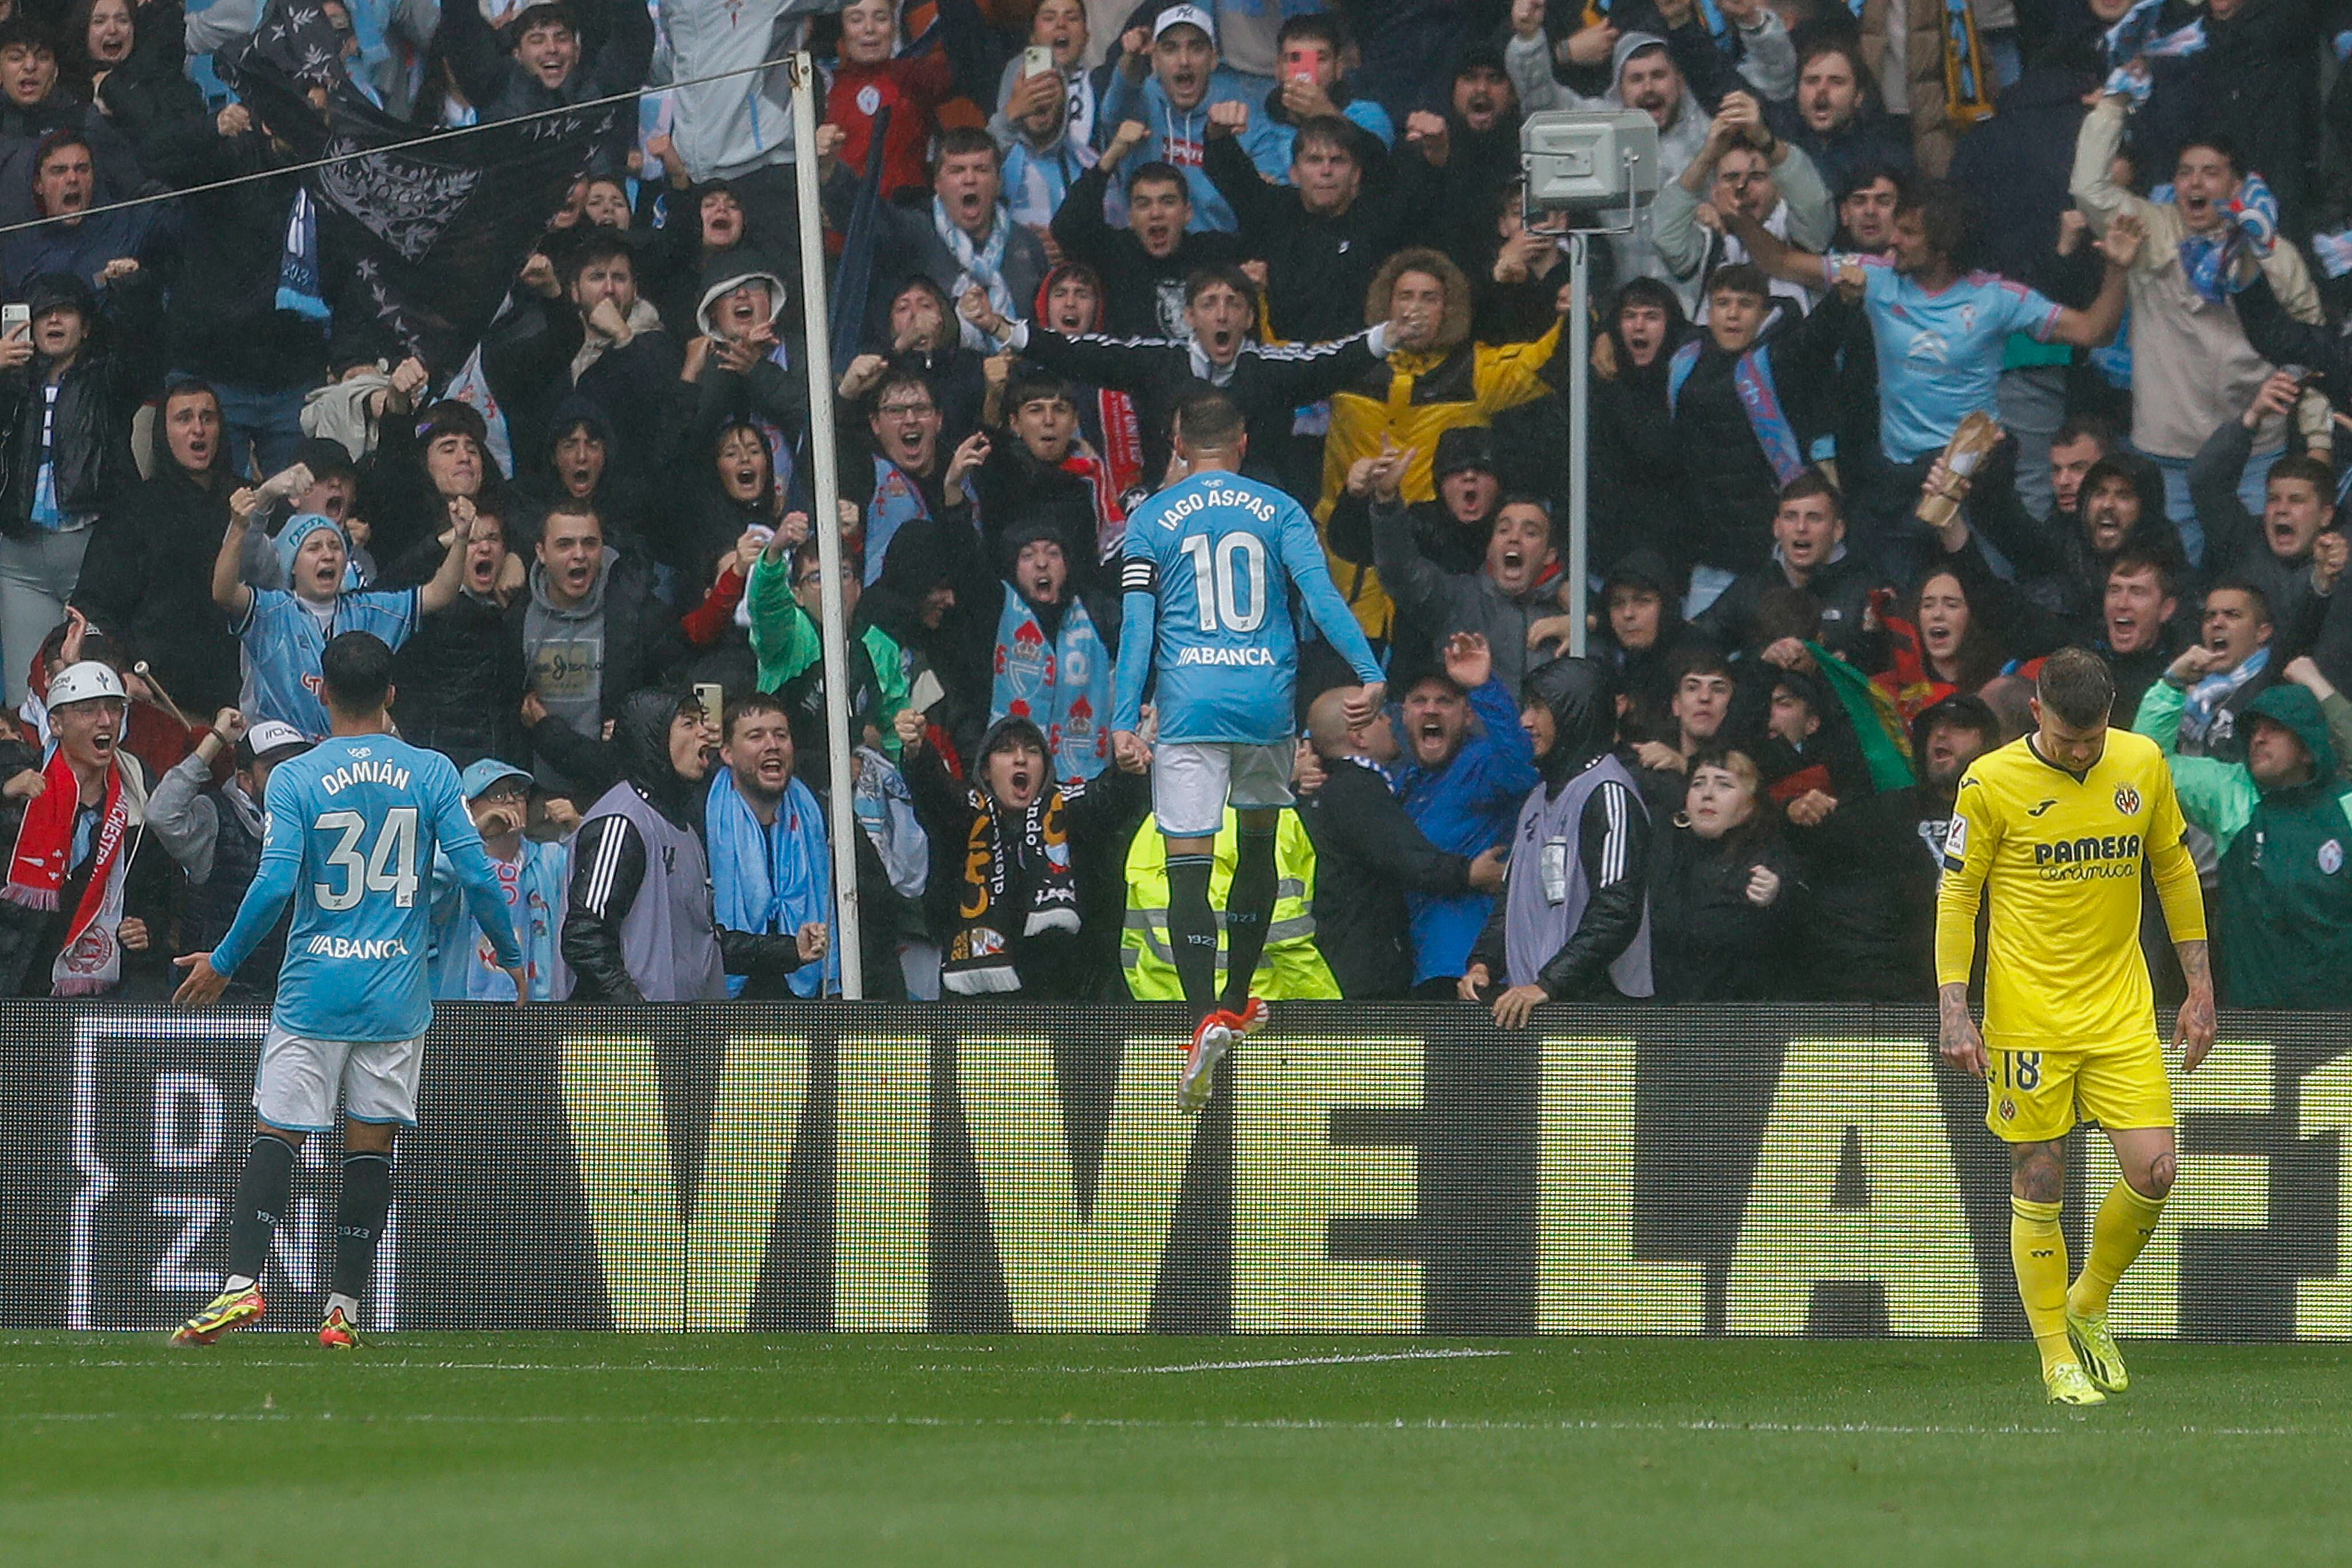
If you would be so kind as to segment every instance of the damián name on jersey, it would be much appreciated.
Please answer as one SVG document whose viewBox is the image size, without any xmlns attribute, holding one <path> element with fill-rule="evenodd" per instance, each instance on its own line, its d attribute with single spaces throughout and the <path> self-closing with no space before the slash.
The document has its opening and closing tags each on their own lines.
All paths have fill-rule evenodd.
<svg viewBox="0 0 2352 1568">
<path fill-rule="evenodd" d="M 355 760 L 322 777 L 319 782 L 323 792 L 331 797 L 359 783 L 376 783 L 401 789 L 408 789 L 411 777 L 408 769 L 390 761 Z"/>
</svg>

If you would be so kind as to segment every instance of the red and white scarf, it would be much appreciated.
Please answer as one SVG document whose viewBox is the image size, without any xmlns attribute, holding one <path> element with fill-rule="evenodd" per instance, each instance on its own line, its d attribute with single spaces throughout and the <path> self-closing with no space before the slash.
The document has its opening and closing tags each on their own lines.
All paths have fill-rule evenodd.
<svg viewBox="0 0 2352 1568">
<path fill-rule="evenodd" d="M 122 915 L 124 875 L 131 858 L 124 851 L 131 810 L 119 761 L 109 765 L 90 873 L 52 969 L 53 996 L 90 996 L 111 988 L 120 978 L 121 956 L 117 933 Z M 60 906 L 62 890 L 69 871 L 80 787 L 61 747 L 55 748 L 43 771 L 47 788 L 28 803 L 1 899 L 31 910 L 53 915 Z"/>
<path fill-rule="evenodd" d="M 1131 395 L 1108 388 L 1097 391 L 1098 420 L 1103 437 L 1103 456 L 1113 492 L 1121 495 L 1143 482 L 1144 456 L 1139 417 Z"/>
<path fill-rule="evenodd" d="M 1112 560 L 1122 553 L 1127 519 L 1118 488 L 1113 483 L 1108 465 L 1102 459 L 1073 453 L 1060 464 L 1061 470 L 1084 479 L 1088 485 L 1097 525 L 1096 553 L 1097 561 Z"/>
</svg>

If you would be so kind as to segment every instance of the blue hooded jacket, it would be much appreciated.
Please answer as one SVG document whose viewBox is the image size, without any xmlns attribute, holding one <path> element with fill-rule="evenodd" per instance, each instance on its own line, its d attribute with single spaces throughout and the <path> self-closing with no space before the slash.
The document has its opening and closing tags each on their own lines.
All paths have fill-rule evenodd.
<svg viewBox="0 0 2352 1568">
<path fill-rule="evenodd" d="M 1257 169 L 1270 181 L 1287 181 L 1289 162 L 1287 138 L 1264 113 L 1261 90 L 1245 78 L 1221 67 L 1213 69 L 1204 99 L 1189 111 L 1174 109 L 1156 76 L 1147 74 L 1139 85 L 1129 82 L 1122 71 L 1114 69 L 1103 95 L 1097 122 L 1097 135 L 1106 146 L 1122 121 L 1138 120 L 1148 126 L 1150 133 L 1129 156 L 1122 168 L 1129 171 L 1145 162 L 1163 161 L 1181 170 L 1189 187 L 1192 210 L 1188 231 L 1235 232 L 1236 215 L 1208 177 L 1204 166 L 1209 105 L 1220 102 L 1244 102 L 1253 110 L 1249 122 L 1238 139 Z"/>
<path fill-rule="evenodd" d="M 1510 841 L 1521 804 L 1541 780 L 1512 695 L 1500 680 L 1492 678 L 1467 695 L 1475 721 L 1449 765 L 1433 771 L 1413 761 L 1409 742 L 1396 779 L 1400 801 L 1431 843 L 1442 850 L 1472 857 Z M 1475 891 L 1454 895 L 1408 894 L 1408 910 L 1416 985 L 1433 977 L 1460 976 L 1489 915 L 1494 895 Z"/>
</svg>

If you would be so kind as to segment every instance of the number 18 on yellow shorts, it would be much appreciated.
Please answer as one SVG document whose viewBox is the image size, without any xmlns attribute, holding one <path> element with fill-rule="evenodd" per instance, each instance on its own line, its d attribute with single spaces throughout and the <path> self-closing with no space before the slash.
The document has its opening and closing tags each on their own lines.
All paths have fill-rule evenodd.
<svg viewBox="0 0 2352 1568">
<path fill-rule="evenodd" d="M 2116 1043 L 2086 1050 L 2009 1050 L 1987 1044 L 1988 1127 L 2000 1138 L 2013 1143 L 2053 1141 L 2064 1135 L 2080 1120 L 2095 1121 L 2109 1130 L 2173 1126 L 2172 1102 L 2159 1040 L 2152 1033 L 2138 1041 Z"/>
</svg>

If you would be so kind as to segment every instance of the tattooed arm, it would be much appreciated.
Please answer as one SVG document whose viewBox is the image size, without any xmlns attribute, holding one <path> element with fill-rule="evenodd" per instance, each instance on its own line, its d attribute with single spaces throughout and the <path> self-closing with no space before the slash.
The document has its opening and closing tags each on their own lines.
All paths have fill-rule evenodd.
<svg viewBox="0 0 2352 1568">
<path fill-rule="evenodd" d="M 2214 1044 L 2216 1028 L 2215 1005 L 2207 940 L 2198 939 L 2176 942 L 2177 954 L 2189 985 L 2189 993 L 2179 1012 L 2173 1044 L 2185 1047 L 2183 1071 L 2194 1071 Z"/>
</svg>

